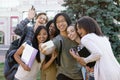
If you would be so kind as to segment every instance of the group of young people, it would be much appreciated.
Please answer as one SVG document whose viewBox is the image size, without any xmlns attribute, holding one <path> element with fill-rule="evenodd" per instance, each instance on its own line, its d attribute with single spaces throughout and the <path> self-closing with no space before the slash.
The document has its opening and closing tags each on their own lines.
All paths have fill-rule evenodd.
<svg viewBox="0 0 120 80">
<path fill-rule="evenodd" d="M 17 72 L 16 72 L 14 80 L 36 80 L 37 78 L 38 73 L 40 70 L 40 80 L 120 80 L 120 66 L 116 59 L 115 58 L 109 41 L 107 37 L 104 36 L 98 24 L 93 18 L 86 16 L 81 17 L 73 26 L 69 16 L 68 15 L 64 13 L 60 13 L 56 14 L 53 20 L 48 20 L 46 13 L 39 13 L 36 17 L 35 23 L 34 23 L 33 27 L 26 26 L 34 17 L 35 19 L 35 11 L 34 9 L 30 9 L 28 15 L 28 17 L 23 20 L 19 23 L 14 31 L 15 33 L 21 37 L 25 35 L 24 43 L 19 48 L 14 55 L 14 58 L 19 65 Z M 27 44 L 28 44 L 32 46 L 37 49 L 38 49 L 38 52 L 31 68 L 28 67 L 20 58 L 26 45 Z M 75 51 L 71 48 L 76 46 L 82 46 L 86 47 L 91 54 L 87 57 L 83 57 L 79 56 L 78 52 Z M 51 40 L 54 46 L 47 48 L 48 45 L 41 46 L 45 43 Z M 92 67 L 87 66 L 87 64 L 95 61 L 95 65 Z M 86 72 L 91 74 L 86 76 Z"/>
</svg>

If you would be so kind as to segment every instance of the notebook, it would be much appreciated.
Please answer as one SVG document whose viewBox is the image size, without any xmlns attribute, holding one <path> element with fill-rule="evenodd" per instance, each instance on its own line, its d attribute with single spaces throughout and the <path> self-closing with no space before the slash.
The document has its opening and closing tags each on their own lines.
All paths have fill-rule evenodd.
<svg viewBox="0 0 120 80">
<path fill-rule="evenodd" d="M 22 56 L 21 57 L 22 61 L 26 64 L 31 68 L 37 54 L 38 50 L 27 44 L 26 44 L 24 49 L 23 52 Z"/>
<path fill-rule="evenodd" d="M 79 56 L 82 57 L 86 58 L 87 57 L 91 54 L 86 47 L 84 47 L 78 50 L 78 52 Z M 85 64 L 91 68 L 92 66 L 93 68 L 96 62 L 95 61 L 93 62 L 92 62 Z"/>
</svg>

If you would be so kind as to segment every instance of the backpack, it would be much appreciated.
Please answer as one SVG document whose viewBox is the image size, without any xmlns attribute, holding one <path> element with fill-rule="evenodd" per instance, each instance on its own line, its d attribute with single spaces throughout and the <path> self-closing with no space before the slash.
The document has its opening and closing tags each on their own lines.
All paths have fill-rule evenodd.
<svg viewBox="0 0 120 80">
<path fill-rule="evenodd" d="M 14 54 L 21 45 L 22 44 L 25 37 L 25 36 L 22 37 L 13 41 L 10 45 L 9 49 L 8 49 L 6 54 L 5 57 L 4 70 L 4 76 L 6 80 L 14 80 L 14 76 L 17 70 L 18 66 L 18 64 L 15 60 L 13 56 Z"/>
</svg>

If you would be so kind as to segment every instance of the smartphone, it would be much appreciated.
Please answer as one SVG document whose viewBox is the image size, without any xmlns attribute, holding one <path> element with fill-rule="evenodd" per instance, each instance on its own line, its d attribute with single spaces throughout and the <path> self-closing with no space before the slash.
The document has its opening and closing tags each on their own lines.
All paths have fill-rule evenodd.
<svg viewBox="0 0 120 80">
<path fill-rule="evenodd" d="M 35 10 L 34 6 L 32 5 L 31 9 Z"/>
<path fill-rule="evenodd" d="M 77 47 L 73 47 L 71 48 L 76 54 L 78 52 Z"/>
</svg>

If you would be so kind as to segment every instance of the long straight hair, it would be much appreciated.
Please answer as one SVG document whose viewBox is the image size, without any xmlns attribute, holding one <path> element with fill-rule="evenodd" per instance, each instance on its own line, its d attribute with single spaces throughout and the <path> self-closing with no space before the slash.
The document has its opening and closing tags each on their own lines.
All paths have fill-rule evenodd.
<svg viewBox="0 0 120 80">
<path fill-rule="evenodd" d="M 60 13 L 56 14 L 56 16 L 54 18 L 54 24 L 57 30 L 57 26 L 56 23 L 57 19 L 59 16 L 63 16 L 64 17 L 66 21 L 68 26 L 71 24 L 71 21 L 69 16 L 65 13 Z M 59 31 L 59 30 L 58 29 L 58 31 Z M 59 33 L 60 35 L 60 32 Z"/>
<path fill-rule="evenodd" d="M 48 23 L 46 25 L 47 30 L 49 33 L 49 28 L 52 23 L 54 24 L 54 23 L 53 20 L 52 20 L 48 21 Z M 59 30 L 55 27 L 55 31 L 56 31 L 54 35 L 55 38 L 59 33 Z M 55 26 L 56 25 L 54 25 L 54 26 Z"/>
<path fill-rule="evenodd" d="M 48 30 L 44 27 L 46 26 L 38 26 L 38 27 L 35 32 L 34 35 L 32 43 L 32 46 L 38 50 L 38 52 L 36 56 L 36 60 L 39 62 L 41 62 L 40 59 L 40 55 L 39 46 L 38 48 L 39 44 L 37 39 L 37 35 L 38 36 L 40 31 L 43 29 L 47 31 Z M 48 37 L 47 38 L 45 42 L 49 40 L 49 33 L 47 32 Z"/>
</svg>

